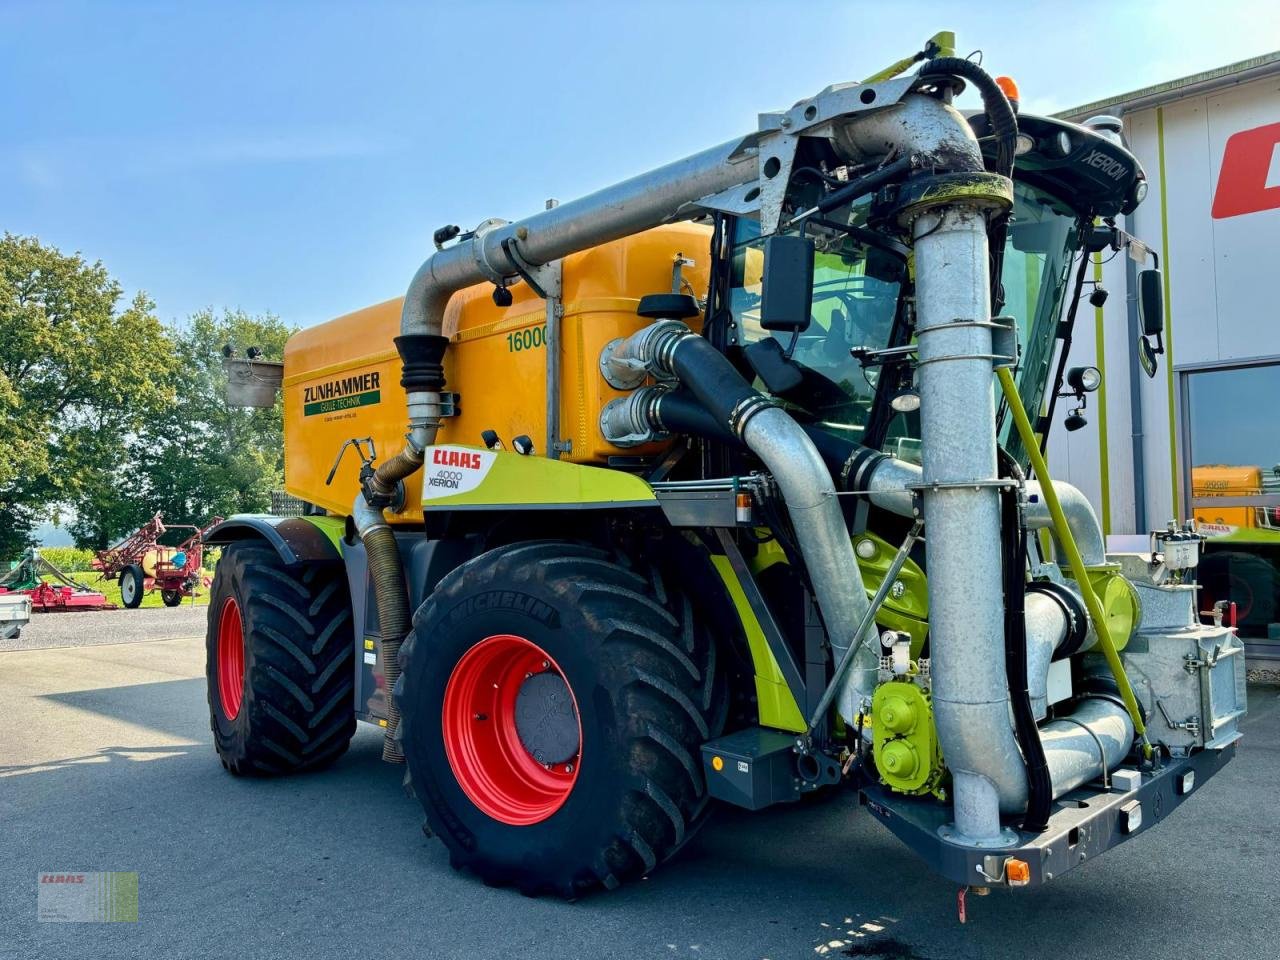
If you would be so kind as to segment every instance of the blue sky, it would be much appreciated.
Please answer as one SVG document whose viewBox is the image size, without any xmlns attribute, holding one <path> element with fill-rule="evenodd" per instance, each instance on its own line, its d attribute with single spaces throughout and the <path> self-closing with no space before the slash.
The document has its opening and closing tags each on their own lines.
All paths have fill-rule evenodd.
<svg viewBox="0 0 1280 960">
<path fill-rule="evenodd" d="M 0 227 L 102 260 L 128 291 L 146 289 L 167 321 L 206 306 L 271 311 L 303 327 L 402 292 L 441 223 L 471 225 L 488 216 L 519 217 L 540 208 L 547 197 L 570 198 L 751 129 L 759 111 L 789 104 L 832 82 L 857 79 L 916 49 L 937 29 L 955 29 L 963 52 L 981 47 L 988 69 L 1018 78 L 1026 109 L 1048 111 L 1242 59 L 1280 46 L 1280 5 L 1244 0 L 1217 8 L 1201 3 L 854 3 L 748 2 L 348 4 L 322 3 L 28 3 L 5 0 L 0 18 Z"/>
</svg>

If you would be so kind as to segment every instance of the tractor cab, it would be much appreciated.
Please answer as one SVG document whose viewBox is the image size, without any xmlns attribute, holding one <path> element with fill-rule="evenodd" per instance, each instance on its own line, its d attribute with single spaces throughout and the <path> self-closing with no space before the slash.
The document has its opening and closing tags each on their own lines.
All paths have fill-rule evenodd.
<svg viewBox="0 0 1280 960">
<path fill-rule="evenodd" d="M 708 315 L 720 322 L 725 349 L 798 417 L 846 439 L 918 464 L 920 457 L 919 398 L 914 380 L 915 271 L 908 228 L 894 220 L 898 186 L 842 204 L 828 205 L 852 177 L 866 174 L 812 158 L 814 164 L 793 176 L 790 235 L 808 242 L 812 251 L 811 304 L 807 315 L 784 327 L 760 321 L 768 265 L 757 219 L 725 217 L 729 253 L 717 267 L 728 296 Z M 1061 391 L 1066 353 L 1076 308 L 1084 287 L 1087 255 L 1107 249 L 1131 249 L 1145 259 L 1147 247 L 1114 225 L 1114 216 L 1131 212 L 1146 195 L 1146 175 L 1122 142 L 1115 118 L 1098 118 L 1091 128 L 1051 118 L 1022 115 L 1020 121 L 1012 209 L 1003 230 L 1005 243 L 999 257 L 1000 279 L 992 308 L 1016 321 L 1018 353 L 1014 375 L 1024 408 L 1036 412 Z M 1000 441 L 1025 463 L 1012 422 L 1001 413 Z M 1159 275 L 1143 296 L 1144 314 L 1159 320 Z M 969 118 L 975 133 L 990 151 L 984 114 Z M 1097 381 L 1085 374 L 1083 390 L 1096 389 Z"/>
</svg>

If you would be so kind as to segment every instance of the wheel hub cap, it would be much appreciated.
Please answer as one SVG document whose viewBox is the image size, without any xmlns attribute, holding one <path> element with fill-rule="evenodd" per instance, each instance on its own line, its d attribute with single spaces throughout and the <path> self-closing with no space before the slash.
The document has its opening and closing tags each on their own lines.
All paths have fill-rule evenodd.
<svg viewBox="0 0 1280 960">
<path fill-rule="evenodd" d="M 556 673 L 544 672 L 531 675 L 520 685 L 515 704 L 515 724 L 518 736 L 526 751 L 540 763 L 551 764 L 565 763 L 576 756 L 580 747 L 580 735 L 571 693 L 563 677 Z"/>
</svg>

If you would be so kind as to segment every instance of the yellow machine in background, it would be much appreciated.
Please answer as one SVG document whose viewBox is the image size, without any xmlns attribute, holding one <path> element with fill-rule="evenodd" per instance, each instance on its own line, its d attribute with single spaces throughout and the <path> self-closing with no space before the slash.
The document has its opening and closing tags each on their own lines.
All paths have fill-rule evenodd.
<svg viewBox="0 0 1280 960">
<path fill-rule="evenodd" d="M 1216 465 L 1192 467 L 1192 494 L 1194 498 L 1256 496 L 1264 492 L 1263 471 L 1260 466 Z M 1276 529 L 1278 525 L 1273 521 L 1271 509 L 1251 506 L 1196 506 L 1194 516 L 1198 524 L 1249 529 Z"/>
</svg>

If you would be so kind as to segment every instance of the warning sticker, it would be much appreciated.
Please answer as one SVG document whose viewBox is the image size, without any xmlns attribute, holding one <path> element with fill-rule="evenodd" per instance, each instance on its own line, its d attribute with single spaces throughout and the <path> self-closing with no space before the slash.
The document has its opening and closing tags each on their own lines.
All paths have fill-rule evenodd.
<svg viewBox="0 0 1280 960">
<path fill-rule="evenodd" d="M 454 496 L 475 490 L 484 480 L 496 459 L 494 452 L 443 445 L 429 448 L 424 470 L 423 495 L 424 501 Z"/>
</svg>

